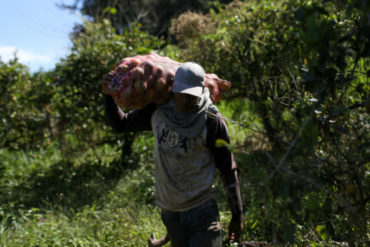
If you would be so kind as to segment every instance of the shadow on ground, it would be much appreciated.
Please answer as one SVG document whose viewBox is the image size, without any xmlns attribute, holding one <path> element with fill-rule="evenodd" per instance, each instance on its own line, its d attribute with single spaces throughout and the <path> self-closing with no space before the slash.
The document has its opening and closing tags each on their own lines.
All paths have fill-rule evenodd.
<svg viewBox="0 0 370 247">
<path fill-rule="evenodd" d="M 0 205 L 11 210 L 21 209 L 40 208 L 59 206 L 75 210 L 85 205 L 88 205 L 97 200 L 106 193 L 113 189 L 123 174 L 123 167 L 132 169 L 124 164 L 121 160 L 117 160 L 106 166 L 101 165 L 99 162 L 93 163 L 86 162 L 77 166 L 69 161 L 61 161 L 52 165 L 47 171 L 38 171 L 31 174 L 26 178 L 23 179 L 23 182 L 17 185 L 7 185 L 2 188 L 0 194 Z"/>
</svg>

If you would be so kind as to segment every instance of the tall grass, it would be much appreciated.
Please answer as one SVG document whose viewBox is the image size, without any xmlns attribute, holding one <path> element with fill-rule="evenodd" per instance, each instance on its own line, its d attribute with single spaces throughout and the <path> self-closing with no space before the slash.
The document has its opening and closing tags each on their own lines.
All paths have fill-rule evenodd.
<svg viewBox="0 0 370 247">
<path fill-rule="evenodd" d="M 160 218 L 160 211 L 154 204 L 154 189 L 153 138 L 151 133 L 145 133 L 137 136 L 133 146 L 133 154 L 124 161 L 121 160 L 121 151 L 112 146 L 106 145 L 92 148 L 72 157 L 64 157 L 57 145 L 50 145 L 47 149 L 27 152 L 19 151 L 0 150 L 0 156 L 2 171 L 0 178 L 1 191 L 0 196 L 0 236 L 1 246 L 139 246 L 147 246 L 147 240 L 153 232 L 159 237 L 166 233 Z M 243 145 L 247 136 L 253 136 L 254 132 L 243 127 L 254 125 L 257 121 L 252 113 L 239 114 L 252 107 L 244 100 L 235 100 L 219 104 L 218 107 L 225 117 L 243 124 L 228 123 L 232 145 L 237 153 L 237 147 Z M 225 230 L 224 235 L 231 216 L 219 179 L 217 179 L 221 220 Z M 237 154 L 238 161 L 242 170 L 246 167 L 245 161 Z M 245 186 L 243 175 L 241 181 L 243 193 L 247 190 Z"/>
<path fill-rule="evenodd" d="M 92 150 L 87 151 L 72 163 L 63 161 L 59 151 L 54 145 L 50 149 L 27 153 L 20 151 L 13 152 L 5 150 L 0 151 L 3 168 L 0 211 L 1 215 L 0 230 L 1 246 L 145 246 L 148 238 L 153 231 L 164 235 L 164 229 L 161 223 L 158 210 L 153 205 L 152 194 L 154 186 L 151 162 L 137 164 L 137 169 L 130 165 L 125 170 L 118 161 L 119 153 L 115 149 L 105 146 Z"/>
</svg>

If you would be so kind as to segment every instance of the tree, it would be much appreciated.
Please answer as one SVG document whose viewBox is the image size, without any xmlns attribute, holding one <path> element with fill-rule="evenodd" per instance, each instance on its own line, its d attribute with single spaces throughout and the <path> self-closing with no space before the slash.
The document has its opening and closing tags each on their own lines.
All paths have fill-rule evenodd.
<svg viewBox="0 0 370 247">
<path fill-rule="evenodd" d="M 130 154 L 130 150 L 133 137 L 130 133 L 123 136 L 113 136 L 110 129 L 107 125 L 104 113 L 104 105 L 101 84 L 104 77 L 109 71 L 113 70 L 122 58 L 142 54 L 147 54 L 162 42 L 144 32 L 140 31 L 138 26 L 134 25 L 130 28 L 125 28 L 122 35 L 117 35 L 114 30 L 109 21 L 106 20 L 101 23 L 86 22 L 83 27 L 83 31 L 76 34 L 72 40 L 73 46 L 70 54 L 59 62 L 52 74 L 53 83 L 57 88 L 52 111 L 54 116 L 57 120 L 56 127 L 60 132 L 59 142 L 64 149 L 70 146 L 70 141 L 69 137 L 73 137 L 78 147 L 83 149 L 104 143 L 115 143 L 119 140 L 123 142 L 122 154 Z"/>
<path fill-rule="evenodd" d="M 52 93 L 52 89 L 46 80 L 41 82 L 39 79 L 43 73 L 41 72 L 31 75 L 27 67 L 19 63 L 16 57 L 7 63 L 0 61 L 0 91 L 2 96 L 0 100 L 0 117 L 1 121 L 0 134 L 0 148 L 17 149 L 30 149 L 39 148 L 48 142 L 51 132 L 49 128 L 50 124 L 50 115 L 46 107 L 50 101 Z"/>
<path fill-rule="evenodd" d="M 303 227 L 308 232 L 316 232 L 318 238 L 326 240 L 347 241 L 351 243 L 363 243 L 369 240 L 366 232 L 369 224 L 363 216 L 367 214 L 370 196 L 368 192 L 369 184 L 366 173 L 369 168 L 369 114 L 366 107 L 369 101 L 369 29 L 368 15 L 370 8 L 368 1 L 297 1 L 286 0 L 282 1 L 260 1 L 236 2 L 218 13 L 211 13 L 210 17 L 215 33 L 201 32 L 183 47 L 182 60 L 193 60 L 205 66 L 206 70 L 212 72 L 232 82 L 232 88 L 229 93 L 229 97 L 247 97 L 255 107 L 263 124 L 271 148 L 263 153 L 264 174 L 263 183 L 267 183 L 270 192 L 263 187 L 264 194 L 252 195 L 257 204 L 262 202 L 266 210 L 259 211 L 265 237 L 273 241 L 288 242 L 299 238 L 298 227 Z M 263 190 L 257 186 L 251 193 Z"/>
<path fill-rule="evenodd" d="M 211 1 L 205 0 L 191 0 L 187 1 L 171 0 L 147 0 L 133 1 L 127 0 L 123 1 L 109 0 L 84 0 L 82 2 L 81 13 L 91 18 L 95 22 L 100 22 L 104 19 L 109 19 L 117 32 L 121 34 L 124 28 L 128 27 L 133 23 L 140 23 L 142 30 L 148 31 L 149 33 L 158 37 L 162 36 L 167 37 L 171 19 L 187 11 L 206 12 L 212 7 Z M 62 5 L 62 7 L 76 10 L 80 1 L 76 0 L 75 4 L 71 6 L 66 5 Z M 228 3 L 232 0 L 221 0 L 220 3 Z"/>
</svg>

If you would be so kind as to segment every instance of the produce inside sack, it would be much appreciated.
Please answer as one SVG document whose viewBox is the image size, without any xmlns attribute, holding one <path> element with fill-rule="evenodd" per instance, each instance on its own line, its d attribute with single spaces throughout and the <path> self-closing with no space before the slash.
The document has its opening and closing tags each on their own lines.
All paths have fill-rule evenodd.
<svg viewBox="0 0 370 247">
<path fill-rule="evenodd" d="M 110 72 L 104 86 L 106 93 L 112 95 L 117 105 L 128 108 L 141 109 L 150 103 L 162 104 L 166 102 L 171 95 L 171 87 L 173 83 L 176 70 L 182 64 L 162 55 L 152 54 L 124 58 L 114 70 Z M 216 74 L 205 74 L 205 86 L 209 88 L 211 100 L 216 103 L 221 99 L 222 95 L 230 86 L 230 82 L 220 79 Z"/>
</svg>

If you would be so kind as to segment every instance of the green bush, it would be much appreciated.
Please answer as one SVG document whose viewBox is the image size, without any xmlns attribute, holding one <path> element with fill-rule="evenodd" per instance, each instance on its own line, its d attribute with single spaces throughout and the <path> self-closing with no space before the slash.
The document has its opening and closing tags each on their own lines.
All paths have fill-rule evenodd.
<svg viewBox="0 0 370 247">
<path fill-rule="evenodd" d="M 73 35 L 73 46 L 69 55 L 60 62 L 52 73 L 53 83 L 56 87 L 56 91 L 53 99 L 53 106 L 52 113 L 56 120 L 56 128 L 59 134 L 58 139 L 63 152 L 68 156 L 73 155 L 73 150 L 85 149 L 93 145 L 98 145 L 106 143 L 117 143 L 121 139 L 122 153 L 124 155 L 130 153 L 130 147 L 134 137 L 130 134 L 112 136 L 112 132 L 106 121 L 104 113 L 104 107 L 103 96 L 100 83 L 108 72 L 114 69 L 121 59 L 125 57 L 149 53 L 161 43 L 157 38 L 149 36 L 147 33 L 140 31 L 138 26 L 134 25 L 125 29 L 122 35 L 117 35 L 107 20 L 101 23 L 96 23 L 86 22 L 81 30 Z M 66 134 L 72 135 L 76 142 L 76 146 L 71 146 Z"/>
<path fill-rule="evenodd" d="M 47 73 L 39 72 L 31 75 L 27 67 L 19 63 L 16 57 L 7 63 L 0 61 L 0 83 L 1 87 L 0 112 L 1 123 L 0 128 L 0 148 L 17 149 L 33 149 L 43 147 L 50 142 L 52 133 L 51 124 L 50 103 L 54 88 L 50 83 Z"/>
<path fill-rule="evenodd" d="M 280 1 L 237 1 L 218 12 L 210 12 L 210 18 L 216 31 L 212 33 L 200 33 L 182 49 L 182 60 L 192 60 L 204 65 L 205 69 L 231 81 L 232 87 L 226 95 L 225 101 L 238 97 L 248 98 L 263 126 L 263 132 L 259 139 L 262 149 L 251 149 L 247 140 L 245 146 L 236 151 L 241 163 L 241 169 L 251 176 L 255 173 L 259 174 L 255 183 L 247 182 L 253 188 L 244 195 L 259 209 L 251 209 L 256 215 L 247 227 L 254 230 L 258 236 L 274 243 L 286 243 L 301 241 L 304 237 L 364 244 L 368 239 L 368 224 L 362 216 L 368 213 L 369 184 L 368 175 L 369 113 L 367 109 L 369 90 L 369 24 L 365 9 L 369 9 L 369 1 L 298 1 L 284 0 Z M 242 108 L 238 114 L 248 114 L 252 109 Z M 255 162 L 262 162 L 257 168 Z M 326 212 L 320 215 L 317 211 Z"/>
</svg>

